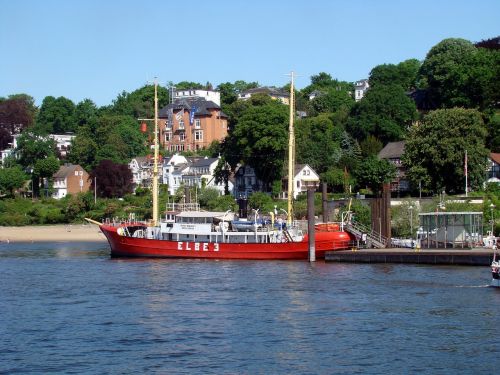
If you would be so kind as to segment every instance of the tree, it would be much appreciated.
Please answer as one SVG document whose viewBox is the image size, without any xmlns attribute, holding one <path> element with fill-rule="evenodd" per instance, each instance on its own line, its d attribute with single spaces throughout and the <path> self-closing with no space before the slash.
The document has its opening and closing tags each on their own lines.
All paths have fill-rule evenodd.
<svg viewBox="0 0 500 375">
<path fill-rule="evenodd" d="M 363 140 L 369 135 L 373 135 L 384 143 L 403 139 L 407 129 L 417 117 L 417 113 L 415 104 L 405 93 L 402 87 L 398 85 L 380 85 L 369 90 L 364 98 L 355 105 L 351 113 L 352 117 L 349 121 L 347 127 L 351 134 L 358 140 Z"/>
<path fill-rule="evenodd" d="M 416 59 L 411 59 L 402 62 L 396 65 L 392 64 L 385 64 L 377 66 L 371 70 L 369 80 L 370 87 L 375 87 L 381 85 L 399 85 L 406 91 L 410 90 L 416 87 L 418 73 L 421 63 Z"/>
<path fill-rule="evenodd" d="M 34 100 L 32 97 L 25 94 L 19 94 L 15 95 L 10 95 L 8 99 L 0 100 L 0 129 L 3 129 L 7 131 L 12 135 L 20 132 L 33 124 L 36 112 L 36 108 L 34 105 Z"/>
<path fill-rule="evenodd" d="M 8 192 L 11 196 L 14 195 L 14 190 L 21 188 L 29 178 L 24 172 L 20 166 L 14 166 L 10 168 L 0 168 L 0 193 Z"/>
<path fill-rule="evenodd" d="M 383 146 L 382 142 L 372 135 L 369 135 L 366 139 L 361 142 L 360 145 L 362 151 L 362 155 L 366 157 L 369 156 L 375 156 L 382 150 Z"/>
<path fill-rule="evenodd" d="M 464 39 L 450 38 L 442 41 L 433 47 L 428 53 L 420 69 L 419 75 L 420 79 L 427 83 L 429 96 L 440 106 L 448 108 L 456 106 L 462 106 L 469 107 L 473 104 L 467 93 L 468 81 L 470 81 L 471 67 L 474 56 L 477 52 L 477 48 L 470 42 Z"/>
<path fill-rule="evenodd" d="M 263 105 L 251 107 L 241 116 L 239 122 L 229 136 L 232 140 L 228 141 L 234 145 L 229 151 L 233 153 L 232 160 L 239 159 L 254 169 L 256 174 L 257 178 L 261 180 L 268 190 L 273 181 L 282 178 L 283 164 L 287 147 L 288 133 L 288 108 L 280 103 L 273 101 Z"/>
<path fill-rule="evenodd" d="M 97 189 L 97 194 L 99 197 L 112 198 L 122 197 L 126 194 L 131 193 L 133 189 L 132 178 L 132 174 L 127 164 L 121 164 L 115 163 L 110 160 L 101 160 L 95 169 L 90 172 L 90 179 L 92 180 L 96 179 Z"/>
<path fill-rule="evenodd" d="M 46 96 L 44 99 L 40 108 L 40 111 L 36 121 L 36 130 L 42 134 L 59 134 L 74 131 L 76 127 L 74 117 L 75 105 L 71 100 L 64 97 L 55 98 L 52 96 Z"/>
<path fill-rule="evenodd" d="M 341 137 L 341 129 L 334 127 L 333 123 L 328 116 L 323 114 L 317 117 L 300 120 L 296 122 L 296 159 L 298 163 L 302 163 L 310 165 L 316 172 L 320 174 L 326 171 L 332 166 L 337 164 L 342 155 L 341 149 L 339 141 Z"/>
<path fill-rule="evenodd" d="M 407 176 L 416 187 L 421 180 L 423 188 L 438 192 L 444 189 L 448 192 L 455 193 L 464 191 L 465 184 L 464 163 L 465 150 L 468 154 L 468 177 L 469 185 L 473 188 L 480 188 L 484 179 L 484 174 L 488 152 L 484 145 L 486 134 L 486 130 L 480 113 L 476 110 L 455 108 L 432 111 L 428 114 L 420 125 L 412 127 L 408 135 L 402 160 L 407 169 Z"/>
<path fill-rule="evenodd" d="M 319 95 L 311 101 L 311 107 L 315 113 L 323 113 L 330 112 L 332 113 L 337 111 L 343 106 L 350 108 L 354 105 L 355 101 L 348 91 L 344 90 L 340 90 L 336 88 L 329 88 L 323 95 Z"/>
<path fill-rule="evenodd" d="M 95 131 L 96 124 L 98 115 L 98 108 L 92 100 L 88 99 L 84 99 L 84 100 L 78 103 L 75 108 L 74 115 L 74 120 L 77 127 L 86 126 L 84 127 L 89 127 L 90 130 Z"/>
<path fill-rule="evenodd" d="M 53 176 L 59 169 L 60 165 L 59 161 L 55 156 L 51 155 L 43 159 L 40 159 L 35 162 L 33 173 L 35 177 L 42 179 L 46 179 L 48 189 L 52 187 Z"/>
<path fill-rule="evenodd" d="M 68 154 L 68 161 L 74 164 L 78 164 L 82 166 L 85 170 L 91 170 L 97 165 L 96 161 L 96 157 L 98 146 L 95 140 L 93 135 L 87 127 L 81 127 L 77 132 L 76 137 L 72 141 L 71 147 Z"/>
<path fill-rule="evenodd" d="M 154 118 L 154 85 L 146 85 L 130 93 L 124 91 L 114 100 L 112 105 L 107 111 L 109 114 L 129 116 L 135 119 L 140 118 Z M 161 86 L 157 86 L 158 104 L 160 109 L 161 108 L 169 103 L 169 94 L 167 88 Z"/>
<path fill-rule="evenodd" d="M 364 159 L 361 167 L 357 175 L 357 180 L 360 186 L 366 186 L 375 194 L 379 194 L 381 191 L 384 183 L 388 183 L 394 179 L 396 172 L 396 168 L 385 159 L 379 159 L 375 156 L 371 156 Z"/>
<path fill-rule="evenodd" d="M 246 82 L 242 80 L 238 80 L 233 83 L 228 82 L 222 83 L 217 86 L 217 90 L 220 91 L 221 97 L 221 104 L 223 108 L 228 105 L 233 103 L 238 99 L 238 94 L 244 91 L 249 89 L 258 87 L 258 82 Z"/>
</svg>

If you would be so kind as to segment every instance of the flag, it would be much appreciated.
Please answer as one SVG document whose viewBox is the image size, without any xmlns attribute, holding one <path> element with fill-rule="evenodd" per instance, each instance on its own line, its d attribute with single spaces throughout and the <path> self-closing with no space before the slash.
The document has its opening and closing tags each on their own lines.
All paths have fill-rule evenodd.
<svg viewBox="0 0 500 375">
<path fill-rule="evenodd" d="M 190 115 L 190 125 L 193 125 L 194 120 L 194 116 L 197 108 L 193 105 L 191 108 Z"/>
<path fill-rule="evenodd" d="M 184 112 L 184 108 L 181 108 L 177 114 L 176 113 L 176 117 L 175 115 L 177 121 L 180 121 L 182 119 Z"/>
</svg>

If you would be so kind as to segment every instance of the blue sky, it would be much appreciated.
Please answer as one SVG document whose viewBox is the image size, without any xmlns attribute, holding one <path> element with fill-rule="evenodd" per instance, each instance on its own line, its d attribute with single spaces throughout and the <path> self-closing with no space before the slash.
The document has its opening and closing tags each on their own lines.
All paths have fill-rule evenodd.
<svg viewBox="0 0 500 375">
<path fill-rule="evenodd" d="M 66 96 L 76 103 L 88 97 L 98 105 L 108 105 L 122 91 L 133 91 L 157 76 L 161 83 L 187 81 L 217 84 L 234 80 L 257 81 L 262 85 L 282 86 L 287 83 L 286 73 L 292 70 L 298 73 L 297 86 L 301 88 L 309 84 L 311 75 L 324 71 L 341 80 L 352 81 L 367 77 L 372 68 L 382 63 L 398 63 L 410 58 L 424 59 L 430 48 L 445 38 L 458 37 L 474 42 L 500 35 L 500 0 L 423 0 L 419 1 L 361 0 L 356 1 L 316 0 L 252 0 L 248 1 L 228 0 L 155 1 L 69 0 L 0 0 L 0 97 L 22 92 L 32 95 L 39 106 L 45 96 Z"/>
</svg>

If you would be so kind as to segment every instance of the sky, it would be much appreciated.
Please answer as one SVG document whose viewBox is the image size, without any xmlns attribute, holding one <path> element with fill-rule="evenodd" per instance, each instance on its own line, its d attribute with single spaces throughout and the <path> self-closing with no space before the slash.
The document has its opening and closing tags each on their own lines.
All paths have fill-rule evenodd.
<svg viewBox="0 0 500 375">
<path fill-rule="evenodd" d="M 65 96 L 76 103 L 88 97 L 99 106 L 108 105 L 123 91 L 132 92 L 158 77 L 159 84 L 184 81 L 217 84 L 239 80 L 255 81 L 264 86 L 284 86 L 289 80 L 287 73 L 295 71 L 297 88 L 308 86 L 311 76 L 324 71 L 339 80 L 354 81 L 368 77 L 372 67 L 386 63 L 397 64 L 412 57 L 422 61 L 433 46 L 447 38 L 461 38 L 474 42 L 500 35 L 500 0 L 422 0 L 418 1 L 392 0 L 192 0 L 188 1 L 158 0 L 0 0 L 0 97 L 20 93 L 32 95 L 39 106 L 46 96 Z"/>
</svg>

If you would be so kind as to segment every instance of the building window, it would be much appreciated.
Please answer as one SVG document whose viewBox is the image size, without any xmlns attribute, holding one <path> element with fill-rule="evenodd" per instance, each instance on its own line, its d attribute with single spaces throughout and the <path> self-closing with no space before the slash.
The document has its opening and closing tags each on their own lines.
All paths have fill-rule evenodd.
<svg viewBox="0 0 500 375">
<path fill-rule="evenodd" d="M 195 128 L 197 129 L 201 128 L 201 120 L 199 119 L 195 119 Z"/>
<path fill-rule="evenodd" d="M 181 141 L 185 141 L 186 137 L 186 136 L 185 132 L 181 132 L 179 135 L 179 140 Z"/>
<path fill-rule="evenodd" d="M 195 131 L 195 141 L 202 141 L 203 139 L 203 131 L 201 130 L 197 130 L 199 131 Z"/>
<path fill-rule="evenodd" d="M 167 120 L 165 125 L 166 129 L 171 129 L 173 125 L 172 122 L 172 120 Z"/>
<path fill-rule="evenodd" d="M 185 126 L 184 121 L 182 118 L 179 122 L 179 129 L 185 129 Z"/>
<path fill-rule="evenodd" d="M 166 132 L 165 134 L 164 132 L 165 142 L 169 142 L 172 138 L 172 133 L 170 132 Z"/>
</svg>

